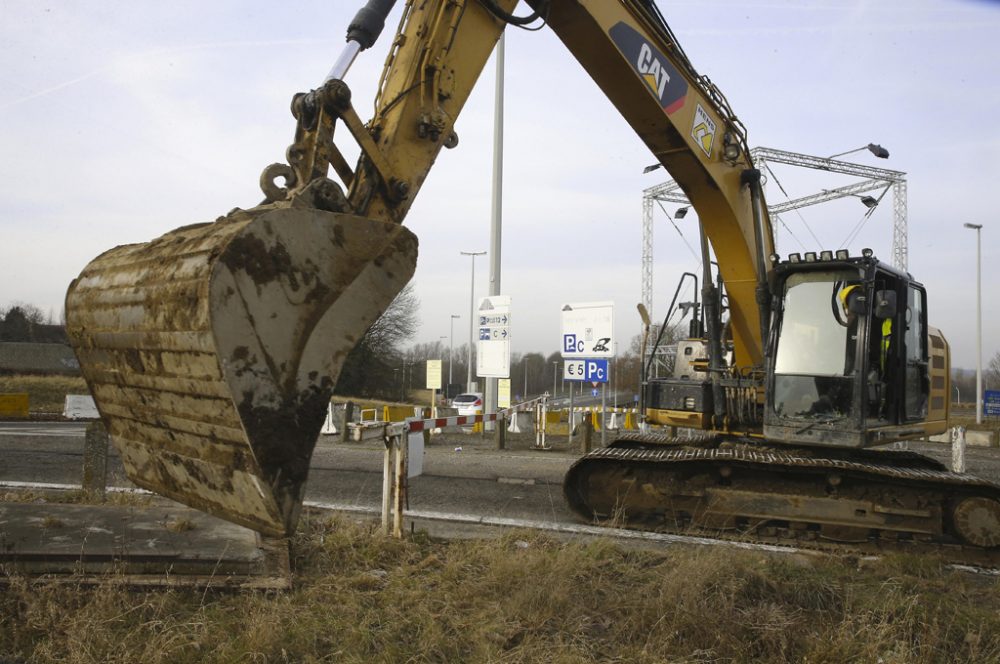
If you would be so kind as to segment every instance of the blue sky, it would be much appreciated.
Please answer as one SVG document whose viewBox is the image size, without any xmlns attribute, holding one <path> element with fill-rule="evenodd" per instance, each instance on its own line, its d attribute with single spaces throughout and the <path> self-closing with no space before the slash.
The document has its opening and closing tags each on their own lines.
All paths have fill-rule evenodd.
<svg viewBox="0 0 1000 664">
<path fill-rule="evenodd" d="M 0 243 L 0 307 L 21 299 L 59 313 L 67 285 L 90 259 L 114 245 L 148 240 L 179 226 L 206 220 L 259 201 L 258 176 L 264 165 L 281 160 L 294 128 L 287 106 L 292 94 L 317 86 L 341 50 L 347 23 L 361 3 L 350 1 L 291 3 L 3 0 L 0 4 Z M 1000 350 L 1000 316 L 992 288 L 1000 277 L 1000 219 L 992 198 L 1000 178 L 1000 3 L 947 0 L 712 2 L 662 2 L 660 8 L 696 67 L 719 86 L 747 127 L 751 144 L 826 157 L 874 141 L 891 150 L 888 162 L 859 152 L 857 161 L 908 173 L 909 270 L 929 288 L 931 321 L 949 337 L 955 366 L 975 366 L 975 237 L 962 223 L 983 223 L 984 361 Z M 616 337 L 624 344 L 639 330 L 641 191 L 667 178 L 662 171 L 642 175 L 652 157 L 551 32 L 507 31 L 503 291 L 512 298 L 514 351 L 555 351 L 559 344 L 559 306 L 565 302 L 612 300 L 616 303 Z M 450 313 L 463 315 L 456 325 L 456 346 L 468 337 L 469 259 L 458 252 L 488 249 L 494 66 L 490 62 L 457 125 L 461 145 L 441 155 L 406 222 L 421 238 L 421 256 L 415 280 L 422 322 L 416 341 L 433 341 L 449 333 Z M 794 235 L 778 234 L 781 252 L 840 247 L 865 210 L 857 200 L 845 200 L 784 216 Z M 679 275 L 697 263 L 662 213 L 656 219 L 654 318 L 662 315 Z M 388 38 L 361 56 L 347 77 L 361 116 L 367 118 Z M 856 252 L 867 246 L 889 259 L 893 216 L 888 196 L 849 248 Z M 851 181 L 775 166 L 776 174 L 793 197 Z M 477 296 L 486 294 L 488 261 L 477 258 Z M 677 223 L 690 244 L 698 246 L 693 218 Z M 769 184 L 769 200 L 781 203 L 785 196 Z"/>
</svg>

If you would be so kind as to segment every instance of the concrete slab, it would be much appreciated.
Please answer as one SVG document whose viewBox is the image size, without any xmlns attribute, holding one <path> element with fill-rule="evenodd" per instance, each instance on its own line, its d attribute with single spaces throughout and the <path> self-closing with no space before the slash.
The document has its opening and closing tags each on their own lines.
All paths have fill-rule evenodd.
<svg viewBox="0 0 1000 664">
<path fill-rule="evenodd" d="M 134 585 L 187 585 L 220 587 L 284 589 L 290 587 L 287 540 L 266 540 L 255 532 L 169 501 L 164 501 L 145 506 L 0 502 L 0 572 L 0 585 L 9 573 L 33 576 L 46 575 L 55 579 L 72 578 L 73 582 L 106 581 L 110 573 Z"/>
<path fill-rule="evenodd" d="M 992 447 L 996 447 L 995 432 L 990 431 L 970 430 L 966 430 L 966 444 L 971 446 Z M 935 442 L 951 443 L 951 431 L 932 436 L 928 439 Z"/>
</svg>

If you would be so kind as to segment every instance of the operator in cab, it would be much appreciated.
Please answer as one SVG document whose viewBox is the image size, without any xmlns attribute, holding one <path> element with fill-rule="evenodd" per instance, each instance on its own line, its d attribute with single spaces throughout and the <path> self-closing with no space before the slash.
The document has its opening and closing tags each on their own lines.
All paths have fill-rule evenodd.
<svg viewBox="0 0 1000 664">
<path fill-rule="evenodd" d="M 885 392 L 882 388 L 887 379 L 887 366 L 893 330 L 893 322 L 891 316 L 880 321 L 872 317 L 870 323 L 869 364 L 870 368 L 867 377 L 867 384 L 869 392 L 869 414 L 873 416 L 884 416 L 885 402 Z M 859 313 L 867 309 L 862 299 L 865 291 L 862 283 L 844 285 L 838 293 L 844 319 L 848 328 L 848 344 L 846 358 L 845 374 L 852 374 L 855 367 L 859 329 Z M 875 356 L 876 348 L 879 355 Z"/>
</svg>

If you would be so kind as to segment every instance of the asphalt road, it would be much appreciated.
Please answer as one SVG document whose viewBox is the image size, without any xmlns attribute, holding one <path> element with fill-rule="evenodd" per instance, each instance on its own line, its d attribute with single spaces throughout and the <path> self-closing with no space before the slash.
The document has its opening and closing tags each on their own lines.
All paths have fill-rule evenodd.
<svg viewBox="0 0 1000 664">
<path fill-rule="evenodd" d="M 576 455 L 569 452 L 564 437 L 554 450 L 542 451 L 529 449 L 534 436 L 514 436 L 509 442 L 510 449 L 500 452 L 493 450 L 493 439 L 476 433 L 436 436 L 426 449 L 423 475 L 409 480 L 409 505 L 411 509 L 495 517 L 576 523 L 575 519 L 565 505 L 561 487 L 562 476 Z M 0 481 L 77 484 L 81 482 L 85 423 L 0 423 Z M 356 509 L 377 511 L 381 506 L 384 448 L 380 442 L 344 443 L 323 435 L 314 452 L 305 500 L 349 506 Z M 109 459 L 109 486 L 130 486 L 116 453 L 112 449 Z"/>
<path fill-rule="evenodd" d="M 547 437 L 554 449 L 545 451 L 531 449 L 533 435 L 512 436 L 505 451 L 493 450 L 493 439 L 482 435 L 457 433 L 435 437 L 426 450 L 423 475 L 410 480 L 409 508 L 415 510 L 572 524 L 579 523 L 565 505 L 561 488 L 562 476 L 579 454 L 567 444 L 565 436 Z M 0 481 L 80 484 L 82 471 L 84 423 L 0 423 Z M 383 450 L 381 442 L 342 443 L 324 435 L 314 451 L 306 500 L 376 512 L 381 506 Z M 967 467 L 971 473 L 1000 483 L 1000 449 L 970 447 L 967 451 Z M 909 448 L 950 464 L 950 448 L 938 443 L 909 443 Z M 130 486 L 116 455 L 112 449 L 109 467 L 110 486 Z"/>
</svg>

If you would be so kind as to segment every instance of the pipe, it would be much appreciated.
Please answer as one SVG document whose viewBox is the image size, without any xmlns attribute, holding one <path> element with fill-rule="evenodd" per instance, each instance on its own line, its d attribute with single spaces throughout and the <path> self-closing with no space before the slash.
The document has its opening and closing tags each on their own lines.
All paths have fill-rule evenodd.
<svg viewBox="0 0 1000 664">
<path fill-rule="evenodd" d="M 771 308 L 771 296 L 767 278 L 767 268 L 768 258 L 764 241 L 766 234 L 764 228 L 763 200 L 761 188 L 761 172 L 757 169 L 745 169 L 741 175 L 741 183 L 749 186 L 751 197 L 751 205 L 754 222 L 754 233 L 757 250 L 756 262 L 757 266 L 757 274 L 756 299 L 759 313 L 761 336 L 761 348 L 763 352 L 766 347 L 770 328 Z"/>
<path fill-rule="evenodd" d="M 703 321 L 709 346 L 709 375 L 712 387 L 713 407 L 713 425 L 717 430 L 723 427 L 727 412 L 723 389 L 721 382 L 723 367 L 723 349 L 721 335 L 721 315 L 719 297 L 719 292 L 713 283 L 708 239 L 702 223 L 699 218 L 699 226 L 703 268 L 702 287 L 702 299 Z"/>
<path fill-rule="evenodd" d="M 359 52 L 372 46 L 379 36 L 384 28 L 386 18 L 394 5 L 395 0 L 370 0 L 357 13 L 349 25 L 347 35 L 347 45 L 325 78 L 324 83 L 334 80 L 342 80 L 350 68 Z"/>
</svg>

